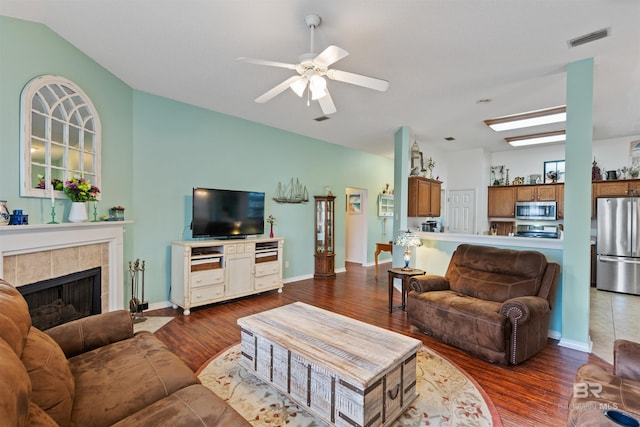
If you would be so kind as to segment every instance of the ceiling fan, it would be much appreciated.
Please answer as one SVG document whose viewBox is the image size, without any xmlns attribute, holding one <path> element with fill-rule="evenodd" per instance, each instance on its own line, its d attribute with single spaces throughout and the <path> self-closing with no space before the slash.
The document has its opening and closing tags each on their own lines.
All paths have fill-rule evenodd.
<svg viewBox="0 0 640 427">
<path fill-rule="evenodd" d="M 321 19 L 318 15 L 312 14 L 305 17 L 305 23 L 310 29 L 310 53 L 299 55 L 297 64 L 292 64 L 244 57 L 236 58 L 240 62 L 284 68 L 297 71 L 298 75 L 292 76 L 274 87 L 254 100 L 258 103 L 265 103 L 286 90 L 290 88 L 301 98 L 307 91 L 307 106 L 311 100 L 318 100 L 323 114 L 328 115 L 337 111 L 334 103 L 328 91 L 325 76 L 332 80 L 344 82 L 380 91 L 386 91 L 389 85 L 388 81 L 362 75 L 334 69 L 328 69 L 331 65 L 349 55 L 347 51 L 332 44 L 319 54 L 314 53 L 314 30 L 320 25 Z"/>
</svg>

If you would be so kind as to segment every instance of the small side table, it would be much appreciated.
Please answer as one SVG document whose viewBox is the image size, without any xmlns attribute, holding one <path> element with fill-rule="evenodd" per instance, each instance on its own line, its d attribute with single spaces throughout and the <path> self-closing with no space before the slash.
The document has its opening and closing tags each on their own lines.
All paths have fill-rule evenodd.
<svg viewBox="0 0 640 427">
<path fill-rule="evenodd" d="M 374 256 L 375 264 L 375 269 L 376 273 L 375 276 L 377 279 L 378 275 L 378 256 L 381 252 L 385 251 L 390 252 L 392 253 L 393 249 L 393 245 L 390 243 L 376 243 L 376 248 Z"/>
<path fill-rule="evenodd" d="M 402 310 L 406 310 L 406 297 L 408 292 L 409 284 L 411 277 L 425 274 L 424 270 L 416 269 L 405 270 L 402 268 L 391 268 L 388 271 L 389 284 L 388 282 L 389 290 L 389 312 L 392 312 L 393 308 L 401 308 Z M 402 284 L 401 293 L 402 291 L 402 306 L 393 307 L 392 303 L 393 301 L 393 281 L 395 277 L 401 280 Z"/>
</svg>

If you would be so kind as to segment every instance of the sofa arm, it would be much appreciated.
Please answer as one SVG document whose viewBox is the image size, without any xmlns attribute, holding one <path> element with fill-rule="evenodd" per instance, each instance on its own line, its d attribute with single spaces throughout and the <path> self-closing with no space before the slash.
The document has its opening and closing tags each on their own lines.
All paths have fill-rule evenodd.
<svg viewBox="0 0 640 427">
<path fill-rule="evenodd" d="M 637 381 L 640 381 L 640 343 L 630 341 L 622 339 L 617 339 L 614 343 L 614 375 Z"/>
<path fill-rule="evenodd" d="M 127 339 L 133 337 L 133 322 L 129 313 L 126 309 L 94 315 L 71 321 L 44 331 L 58 343 L 64 352 L 67 358 L 107 345 L 111 343 Z"/>
<path fill-rule="evenodd" d="M 541 315 L 545 315 L 550 312 L 550 307 L 548 301 L 542 298 L 535 296 L 525 296 L 510 299 L 504 302 L 501 308 L 501 314 L 507 317 L 511 320 L 512 324 L 516 321 L 521 325 L 526 323 L 531 319 L 538 319 Z"/>
<path fill-rule="evenodd" d="M 444 290 L 448 290 L 450 288 L 448 280 L 441 276 L 435 275 L 421 275 L 417 276 L 413 276 L 410 281 L 410 289 L 420 293 L 432 291 Z"/>
</svg>

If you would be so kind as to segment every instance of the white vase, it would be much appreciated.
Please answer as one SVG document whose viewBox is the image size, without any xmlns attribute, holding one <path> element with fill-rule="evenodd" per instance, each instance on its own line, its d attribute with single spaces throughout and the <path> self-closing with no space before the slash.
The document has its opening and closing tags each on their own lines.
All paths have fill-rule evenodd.
<svg viewBox="0 0 640 427">
<path fill-rule="evenodd" d="M 88 220 L 87 208 L 85 202 L 72 202 L 72 203 L 68 218 L 69 222 L 87 222 Z"/>
</svg>

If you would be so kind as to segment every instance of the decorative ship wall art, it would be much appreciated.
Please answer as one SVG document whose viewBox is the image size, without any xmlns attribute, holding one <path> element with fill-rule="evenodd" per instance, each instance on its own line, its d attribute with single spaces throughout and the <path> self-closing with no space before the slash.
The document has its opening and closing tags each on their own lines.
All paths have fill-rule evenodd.
<svg viewBox="0 0 640 427">
<path fill-rule="evenodd" d="M 298 178 L 294 180 L 293 177 L 288 185 L 278 182 L 277 188 L 273 200 L 279 203 L 301 203 L 308 202 L 309 198 L 307 188 L 301 184 Z"/>
</svg>

